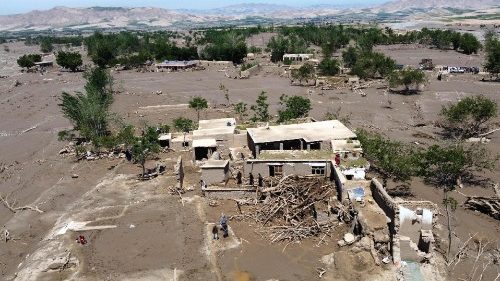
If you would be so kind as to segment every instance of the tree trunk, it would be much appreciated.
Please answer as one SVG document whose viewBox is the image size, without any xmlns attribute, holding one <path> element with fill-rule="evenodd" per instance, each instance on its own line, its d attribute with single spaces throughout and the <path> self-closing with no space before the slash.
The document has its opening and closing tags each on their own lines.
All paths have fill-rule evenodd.
<svg viewBox="0 0 500 281">
<path fill-rule="evenodd" d="M 197 110 L 197 117 L 199 123 L 200 117 L 200 110 Z"/>
<path fill-rule="evenodd" d="M 141 161 L 142 171 L 142 177 L 144 180 L 146 171 L 145 164 L 145 160 L 143 161 Z"/>
<path fill-rule="evenodd" d="M 451 250 L 452 236 L 451 215 L 451 207 L 449 202 L 448 201 L 448 191 L 445 190 L 444 193 L 444 201 L 446 205 L 447 220 L 448 236 L 448 241 L 447 258 L 448 262 L 450 259 Z"/>
</svg>

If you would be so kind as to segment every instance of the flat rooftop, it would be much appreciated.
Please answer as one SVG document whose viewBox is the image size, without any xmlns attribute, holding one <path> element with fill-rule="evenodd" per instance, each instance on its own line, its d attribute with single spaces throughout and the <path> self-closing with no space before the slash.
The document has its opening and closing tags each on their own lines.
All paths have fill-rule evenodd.
<svg viewBox="0 0 500 281">
<path fill-rule="evenodd" d="M 338 120 L 330 120 L 328 121 L 314 122 L 297 124 L 273 126 L 256 128 L 248 128 L 247 131 L 250 136 L 256 144 L 263 143 L 277 142 L 281 141 L 302 139 L 307 142 L 313 142 L 356 138 L 356 134 L 349 129 Z"/>
<path fill-rule="evenodd" d="M 193 131 L 193 137 L 201 137 L 217 135 L 226 134 L 233 134 L 236 127 L 236 122 L 235 118 L 221 118 L 223 119 L 200 120 L 198 130 Z"/>
<path fill-rule="evenodd" d="M 264 150 L 258 155 L 258 160 L 331 160 L 335 157 L 332 151 L 326 150 L 313 150 L 309 151 L 305 150 Z"/>
</svg>

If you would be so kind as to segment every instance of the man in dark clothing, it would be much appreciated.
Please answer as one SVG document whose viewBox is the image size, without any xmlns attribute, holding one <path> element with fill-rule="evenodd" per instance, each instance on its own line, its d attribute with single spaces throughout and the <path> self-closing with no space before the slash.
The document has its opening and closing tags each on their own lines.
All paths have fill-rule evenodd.
<svg viewBox="0 0 500 281">
<path fill-rule="evenodd" d="M 212 229 L 213 238 L 214 240 L 218 240 L 219 239 L 218 234 L 218 230 L 219 232 L 217 225 L 218 224 L 214 224 L 213 228 Z"/>
<path fill-rule="evenodd" d="M 259 172 L 258 177 L 258 185 L 259 187 L 263 187 L 263 178 L 261 174 Z"/>
<path fill-rule="evenodd" d="M 242 184 L 242 175 L 241 171 L 238 171 L 236 178 L 237 178 L 237 184 L 240 185 Z"/>
<path fill-rule="evenodd" d="M 249 185 L 252 186 L 254 185 L 254 177 L 252 173 L 249 173 Z"/>
</svg>

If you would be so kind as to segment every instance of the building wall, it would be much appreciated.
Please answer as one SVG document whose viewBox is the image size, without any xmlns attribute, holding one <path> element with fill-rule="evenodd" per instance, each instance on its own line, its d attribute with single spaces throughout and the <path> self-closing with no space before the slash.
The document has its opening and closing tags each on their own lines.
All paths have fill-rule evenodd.
<svg viewBox="0 0 500 281">
<path fill-rule="evenodd" d="M 224 168 L 211 168 L 203 169 L 202 167 L 201 174 L 201 179 L 204 180 L 207 185 L 217 184 L 224 183 L 228 180 L 229 176 L 229 170 L 227 166 Z"/>
<path fill-rule="evenodd" d="M 303 176 L 308 175 L 312 175 L 312 166 L 308 163 L 324 163 L 321 161 L 314 161 L 306 162 L 308 161 L 300 162 L 290 162 L 291 161 L 272 161 L 260 162 L 246 161 L 244 168 L 244 173 L 246 177 L 251 172 L 255 177 L 260 173 L 264 177 L 269 177 L 269 167 L 273 164 L 283 164 L 283 176 L 292 175 L 299 175 Z M 331 171 L 331 166 L 330 161 L 325 161 L 325 177 L 330 177 Z"/>
<path fill-rule="evenodd" d="M 339 202 L 343 202 L 343 200 L 347 198 L 347 193 L 345 189 L 344 190 L 344 186 L 347 181 L 347 180 L 338 167 L 333 167 L 332 171 L 333 179 L 335 182 L 337 190 L 338 198 Z"/>
</svg>

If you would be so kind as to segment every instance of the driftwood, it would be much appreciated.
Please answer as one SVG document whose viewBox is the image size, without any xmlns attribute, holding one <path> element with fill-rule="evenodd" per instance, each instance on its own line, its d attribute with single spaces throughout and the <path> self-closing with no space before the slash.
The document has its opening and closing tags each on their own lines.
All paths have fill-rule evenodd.
<svg viewBox="0 0 500 281">
<path fill-rule="evenodd" d="M 265 185 L 270 187 L 261 189 L 262 198 L 254 205 L 248 206 L 249 211 L 234 217 L 240 219 L 245 219 L 250 218 L 261 224 L 261 233 L 272 242 L 293 241 L 298 241 L 313 236 L 317 236 L 321 234 L 329 235 L 338 222 L 331 220 L 318 222 L 316 209 L 321 206 L 327 209 L 327 201 L 332 195 L 334 189 L 331 183 L 322 178 L 308 177 L 301 177 L 293 175 L 284 177 L 278 181 L 272 178 L 264 179 Z"/>
<path fill-rule="evenodd" d="M 33 206 L 29 205 L 23 206 L 17 206 L 17 200 L 9 201 L 9 195 L 0 195 L 0 200 L 6 208 L 10 210 L 11 212 L 15 213 L 19 211 L 28 210 L 34 211 L 39 213 L 43 213 L 44 212 L 37 207 L 39 206 Z"/>
<path fill-rule="evenodd" d="M 500 220 L 500 198 L 475 197 L 470 197 L 465 201 L 464 206 L 468 209 L 478 211 L 482 213 L 487 214 L 494 218 L 498 220 Z"/>
</svg>

